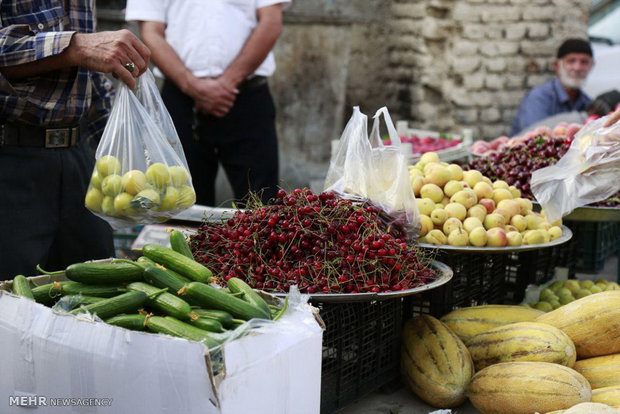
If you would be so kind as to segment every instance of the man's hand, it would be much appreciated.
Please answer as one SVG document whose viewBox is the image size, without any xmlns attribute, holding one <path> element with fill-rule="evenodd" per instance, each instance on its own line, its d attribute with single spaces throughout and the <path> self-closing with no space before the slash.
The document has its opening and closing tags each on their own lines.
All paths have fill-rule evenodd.
<svg viewBox="0 0 620 414">
<path fill-rule="evenodd" d="M 94 71 L 112 73 L 133 89 L 136 84 L 134 76 L 139 76 L 147 69 L 151 52 L 139 39 L 128 30 L 124 29 L 117 31 L 100 32 L 88 34 L 76 33 L 73 37 L 69 46 L 64 53 L 73 66 L 82 66 Z M 129 72 L 124 66 L 132 61 L 135 66 L 133 73 Z"/>
<path fill-rule="evenodd" d="M 220 78 L 213 79 L 211 78 L 196 78 L 191 84 L 191 89 L 190 96 L 194 99 L 196 109 L 201 113 L 213 115 L 217 117 L 222 117 L 226 115 L 233 106 L 237 95 L 239 92 L 233 85 Z"/>
<path fill-rule="evenodd" d="M 620 108 L 619 108 L 614 112 L 612 113 L 610 117 L 605 123 L 603 126 L 604 127 L 608 127 L 614 124 L 620 120 Z"/>
</svg>

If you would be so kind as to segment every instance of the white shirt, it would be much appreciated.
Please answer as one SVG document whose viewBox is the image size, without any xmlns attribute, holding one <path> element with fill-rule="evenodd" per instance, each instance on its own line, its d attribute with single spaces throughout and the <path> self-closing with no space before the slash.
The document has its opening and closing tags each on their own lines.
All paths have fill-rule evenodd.
<svg viewBox="0 0 620 414">
<path fill-rule="evenodd" d="M 165 35 L 166 40 L 191 72 L 198 77 L 215 77 L 221 75 L 228 66 L 237 56 L 258 22 L 256 10 L 259 8 L 282 3 L 286 8 L 291 0 L 127 0 L 126 21 L 153 21 L 166 23 Z M 255 71 L 254 75 L 270 76 L 275 71 L 275 60 L 271 51 L 264 61 Z M 156 68 L 155 75 L 162 77 L 162 73 Z"/>
</svg>

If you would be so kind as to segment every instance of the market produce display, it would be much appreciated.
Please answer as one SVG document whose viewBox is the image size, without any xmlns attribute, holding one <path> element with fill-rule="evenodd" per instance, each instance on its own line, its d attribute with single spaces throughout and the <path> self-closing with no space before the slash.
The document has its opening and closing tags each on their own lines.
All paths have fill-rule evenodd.
<svg viewBox="0 0 620 414">
<path fill-rule="evenodd" d="M 232 329 L 254 318 L 269 320 L 279 318 L 287 305 L 281 308 L 267 302 L 240 279 L 230 278 L 225 289 L 210 285 L 210 270 L 181 253 L 189 248 L 185 241 L 177 239 L 174 244 L 176 250 L 156 245 L 145 245 L 142 250 L 144 255 L 136 262 L 119 259 L 108 262 L 96 262 L 76 263 L 61 271 L 43 273 L 68 279 L 32 287 L 29 280 L 20 275 L 15 277 L 12 286 L 13 293 L 34 300 L 47 306 L 76 315 L 83 313 L 92 314 L 108 323 L 129 329 L 167 334 L 201 342 L 208 348 L 214 348 L 226 340 L 227 329 Z M 168 271 L 167 266 L 176 269 Z"/>
<path fill-rule="evenodd" d="M 521 197 L 518 189 L 501 180 L 492 181 L 475 170 L 463 171 L 459 165 L 440 163 L 436 153 L 425 153 L 419 162 L 409 168 L 411 182 L 421 216 L 422 227 L 420 242 L 440 245 L 488 247 L 515 246 L 541 244 L 562 236 L 561 222 L 549 224 L 543 215 L 532 211 L 532 202 Z"/>
<path fill-rule="evenodd" d="M 466 361 L 470 356 L 477 370 L 466 387 L 466 395 L 477 410 L 483 414 L 501 413 L 518 414 L 561 412 L 589 413 L 602 412 L 611 407 L 620 408 L 620 305 L 620 291 L 606 291 L 586 296 L 548 313 L 522 306 L 488 305 L 457 309 L 445 315 L 438 321 L 427 316 L 417 316 L 407 323 L 403 331 L 403 353 L 401 360 L 403 375 L 411 389 L 425 401 L 438 408 L 452 408 L 450 400 L 427 398 L 424 393 L 440 393 L 444 386 L 455 395 L 463 389 L 461 383 L 455 382 L 467 368 Z M 433 384 L 420 391 L 420 382 L 412 384 L 412 373 Z"/>
<path fill-rule="evenodd" d="M 580 280 L 570 279 L 565 281 L 555 281 L 548 286 L 543 288 L 540 292 L 539 297 L 539 301 L 530 303 L 523 303 L 523 305 L 535 308 L 539 310 L 547 312 L 580 298 L 604 291 L 620 290 L 618 283 L 601 279 L 595 281 L 589 280 Z"/>
<path fill-rule="evenodd" d="M 572 142 L 572 137 L 551 137 L 544 135 L 537 135 L 520 141 L 499 151 L 490 153 L 485 157 L 474 158 L 464 169 L 480 171 L 485 176 L 493 180 L 503 180 L 509 185 L 514 186 L 521 191 L 521 196 L 534 201 L 530 186 L 531 175 L 533 171 L 555 164 L 567 152 Z M 620 192 L 606 200 L 591 204 L 589 206 L 620 207 Z"/>
<path fill-rule="evenodd" d="M 204 222 L 189 243 L 195 259 L 211 269 L 215 277 L 223 283 L 234 277 L 244 280 L 251 287 L 272 292 L 288 292 L 291 285 L 298 285 L 302 293 L 345 293 L 401 291 L 425 284 L 435 279 L 435 272 L 426 266 L 431 262 L 413 243 L 408 241 L 403 226 L 390 220 L 381 210 L 368 203 L 356 203 L 340 198 L 331 192 L 315 194 L 309 189 L 297 189 L 290 193 L 280 190 L 272 205 L 260 205 L 236 212 L 233 217 L 220 223 Z"/>
<path fill-rule="evenodd" d="M 141 217 L 150 216 L 159 217 L 165 213 L 172 214 L 182 211 L 195 203 L 196 197 L 195 192 L 189 181 L 189 174 L 183 166 L 167 166 L 162 163 L 153 163 L 145 171 L 131 170 L 122 173 L 122 167 L 120 162 L 115 156 L 107 155 L 97 160 L 85 198 L 85 205 L 92 211 L 110 217 L 122 217 L 131 221 L 139 222 Z"/>
</svg>

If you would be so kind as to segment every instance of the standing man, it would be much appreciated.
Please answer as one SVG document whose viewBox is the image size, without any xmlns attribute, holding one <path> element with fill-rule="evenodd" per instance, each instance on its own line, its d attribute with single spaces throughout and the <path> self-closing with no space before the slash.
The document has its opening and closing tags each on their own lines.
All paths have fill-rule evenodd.
<svg viewBox="0 0 620 414">
<path fill-rule="evenodd" d="M 594 64 L 592 51 L 589 41 L 581 39 L 568 39 L 562 43 L 557 52 L 557 58 L 553 64 L 557 77 L 552 79 L 541 85 L 532 89 L 523 99 L 517 114 L 514 119 L 511 131 L 511 136 L 515 136 L 536 122 L 551 116 L 561 113 L 575 111 L 585 111 L 587 105 L 591 100 L 581 89 Z"/>
<path fill-rule="evenodd" d="M 112 73 L 130 86 L 135 87 L 135 78 L 146 70 L 150 53 L 147 47 L 127 30 L 95 33 L 95 0 L 17 0 L 0 4 L 0 192 L 2 199 L 0 206 L 0 280 L 9 279 L 18 274 L 34 274 L 37 263 L 53 271 L 79 261 L 109 257 L 114 254 L 111 230 L 107 223 L 90 213 L 84 206 L 85 193 L 94 165 L 94 159 L 86 143 L 89 138 L 98 140 L 105 125 L 111 105 L 112 92 L 111 85 L 101 72 Z M 124 67 L 129 63 L 134 67 L 131 72 Z"/>
<path fill-rule="evenodd" d="M 278 147 L 275 126 L 275 109 L 266 78 L 276 70 L 272 49 L 282 30 L 282 6 L 291 0 L 233 0 L 221 1 L 199 0 L 128 0 L 126 19 L 140 21 L 141 37 L 153 52 L 152 59 L 157 66 L 156 75 L 165 77 L 162 96 L 180 137 L 188 162 L 197 196 L 197 204 L 215 205 L 215 180 L 220 162 L 232 186 L 236 200 L 244 200 L 249 191 L 262 192 L 261 197 L 264 202 L 276 195 L 278 180 Z"/>
</svg>

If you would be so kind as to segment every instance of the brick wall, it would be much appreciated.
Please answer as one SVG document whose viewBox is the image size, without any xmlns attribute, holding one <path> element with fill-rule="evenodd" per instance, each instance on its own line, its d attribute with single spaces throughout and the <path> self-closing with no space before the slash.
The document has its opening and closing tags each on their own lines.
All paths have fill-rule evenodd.
<svg viewBox="0 0 620 414">
<path fill-rule="evenodd" d="M 590 0 L 458 0 L 393 0 L 388 24 L 391 29 L 391 50 L 389 54 L 389 73 L 388 89 L 391 95 L 391 106 L 398 109 L 399 117 L 414 120 L 417 126 L 446 131 L 457 131 L 464 127 L 472 127 L 478 137 L 491 138 L 507 133 L 517 108 L 523 96 L 531 87 L 541 84 L 553 75 L 552 62 L 558 46 L 568 36 L 585 36 Z"/>
</svg>

